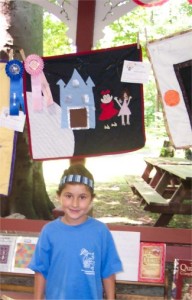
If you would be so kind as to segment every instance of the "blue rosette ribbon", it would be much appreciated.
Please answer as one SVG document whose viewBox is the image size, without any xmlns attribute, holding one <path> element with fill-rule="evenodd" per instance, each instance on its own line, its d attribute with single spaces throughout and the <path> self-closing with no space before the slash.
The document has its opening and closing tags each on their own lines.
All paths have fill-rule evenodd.
<svg viewBox="0 0 192 300">
<path fill-rule="evenodd" d="M 18 116 L 19 114 L 20 106 L 25 115 L 25 109 L 23 95 L 23 74 L 24 70 L 23 65 L 19 60 L 13 60 L 8 61 L 5 68 L 5 70 L 7 75 L 10 79 L 10 115 Z"/>
</svg>

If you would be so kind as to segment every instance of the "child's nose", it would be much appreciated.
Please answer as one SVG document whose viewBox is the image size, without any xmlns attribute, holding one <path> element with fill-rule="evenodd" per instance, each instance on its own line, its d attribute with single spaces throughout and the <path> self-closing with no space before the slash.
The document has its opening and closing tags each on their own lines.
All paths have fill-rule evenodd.
<svg viewBox="0 0 192 300">
<path fill-rule="evenodd" d="M 76 197 L 73 198 L 72 206 L 74 207 L 78 207 L 79 203 L 78 198 Z"/>
</svg>

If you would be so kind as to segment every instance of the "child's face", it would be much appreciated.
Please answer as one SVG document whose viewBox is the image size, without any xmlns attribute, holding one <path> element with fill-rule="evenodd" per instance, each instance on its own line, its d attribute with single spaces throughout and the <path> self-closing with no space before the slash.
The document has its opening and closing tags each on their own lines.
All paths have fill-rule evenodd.
<svg viewBox="0 0 192 300">
<path fill-rule="evenodd" d="M 59 196 L 58 197 L 65 214 L 64 218 L 67 223 L 71 225 L 77 225 L 83 223 L 86 219 L 92 203 L 92 195 L 89 188 L 86 185 L 77 183 L 73 184 L 67 183 Z"/>
<path fill-rule="evenodd" d="M 108 94 L 104 95 L 103 94 L 103 99 L 102 97 L 101 102 L 107 104 L 111 102 L 112 98 L 112 96 Z"/>
</svg>

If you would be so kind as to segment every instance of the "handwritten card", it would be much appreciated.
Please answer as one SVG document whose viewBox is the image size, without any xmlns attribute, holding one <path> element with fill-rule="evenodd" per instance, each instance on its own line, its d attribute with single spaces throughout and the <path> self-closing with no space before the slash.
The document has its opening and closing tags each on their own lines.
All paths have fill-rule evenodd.
<svg viewBox="0 0 192 300">
<path fill-rule="evenodd" d="M 123 82 L 138 83 L 142 83 L 140 84 L 146 83 L 149 79 L 149 75 L 151 68 L 149 63 L 140 62 L 132 61 L 125 60 L 123 66 L 122 74 L 121 77 L 121 81 Z"/>
<path fill-rule="evenodd" d="M 9 108 L 7 107 L 3 107 L 1 112 L 0 113 L 0 127 L 4 127 L 15 131 L 23 132 L 24 128 L 25 121 L 26 117 L 24 113 L 21 111 L 19 111 L 19 116 L 11 116 L 9 113 Z"/>
</svg>

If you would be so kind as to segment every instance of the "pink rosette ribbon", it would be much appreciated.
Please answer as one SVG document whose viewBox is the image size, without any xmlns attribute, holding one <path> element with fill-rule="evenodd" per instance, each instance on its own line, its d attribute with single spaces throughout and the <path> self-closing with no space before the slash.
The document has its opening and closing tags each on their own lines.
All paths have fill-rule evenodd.
<svg viewBox="0 0 192 300">
<path fill-rule="evenodd" d="M 39 56 L 35 54 L 31 54 L 25 59 L 24 64 L 25 69 L 27 73 L 31 75 L 31 83 L 32 93 L 33 107 L 34 111 L 39 111 L 43 110 L 43 104 L 42 93 L 44 97 L 48 106 L 52 104 L 53 104 L 53 100 L 51 91 L 48 83 L 43 71 L 44 65 L 43 59 Z"/>
</svg>

